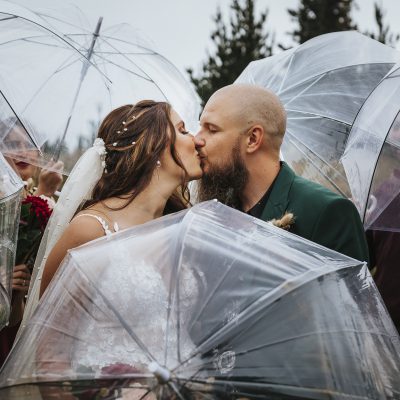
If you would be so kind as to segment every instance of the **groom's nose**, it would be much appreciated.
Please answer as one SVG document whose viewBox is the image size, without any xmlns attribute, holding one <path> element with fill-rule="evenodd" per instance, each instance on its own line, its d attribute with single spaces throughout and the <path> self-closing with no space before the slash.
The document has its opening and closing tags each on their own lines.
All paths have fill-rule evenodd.
<svg viewBox="0 0 400 400">
<path fill-rule="evenodd" d="M 195 135 L 193 139 L 195 144 L 196 148 L 201 148 L 205 146 L 205 140 L 201 137 L 199 133 Z"/>
</svg>

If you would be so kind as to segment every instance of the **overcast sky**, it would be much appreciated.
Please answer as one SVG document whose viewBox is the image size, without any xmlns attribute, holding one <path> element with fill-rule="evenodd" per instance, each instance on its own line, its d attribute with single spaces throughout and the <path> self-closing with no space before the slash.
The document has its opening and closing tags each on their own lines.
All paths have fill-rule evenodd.
<svg viewBox="0 0 400 400">
<path fill-rule="evenodd" d="M 141 31 L 154 42 L 159 50 L 184 73 L 187 67 L 193 67 L 195 71 L 199 70 L 202 62 L 206 57 L 206 51 L 213 52 L 214 49 L 209 35 L 215 26 L 212 19 L 219 5 L 228 19 L 230 0 L 12 0 L 10 1 L 32 8 L 63 8 L 70 3 L 78 6 L 86 15 L 94 28 L 99 15 L 104 17 L 103 27 L 125 22 L 129 23 Z M 257 12 L 269 8 L 269 16 L 267 22 L 268 30 L 275 31 L 278 42 L 288 45 L 292 44 L 290 37 L 287 32 L 293 30 L 294 26 L 287 12 L 287 8 L 295 8 L 298 4 L 299 0 L 256 0 Z M 376 28 L 373 12 L 373 6 L 374 0 L 357 0 L 357 9 L 353 13 L 353 18 L 362 31 L 366 29 L 372 30 Z M 400 28 L 398 21 L 400 14 L 400 0 L 378 0 L 386 11 L 385 21 L 390 24 L 392 31 Z"/>
</svg>

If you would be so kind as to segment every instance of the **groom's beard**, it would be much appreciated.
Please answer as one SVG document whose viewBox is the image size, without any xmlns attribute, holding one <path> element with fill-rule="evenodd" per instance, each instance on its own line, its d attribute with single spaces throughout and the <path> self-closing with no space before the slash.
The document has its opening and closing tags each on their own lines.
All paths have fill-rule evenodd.
<svg viewBox="0 0 400 400">
<path fill-rule="evenodd" d="M 198 197 L 199 201 L 205 201 L 213 199 L 217 199 L 224 204 L 233 208 L 241 210 L 241 196 L 248 179 L 249 174 L 238 148 L 234 148 L 230 160 L 224 165 L 218 165 L 210 167 L 210 171 L 203 175 L 203 176 L 199 183 L 198 192 Z"/>
</svg>

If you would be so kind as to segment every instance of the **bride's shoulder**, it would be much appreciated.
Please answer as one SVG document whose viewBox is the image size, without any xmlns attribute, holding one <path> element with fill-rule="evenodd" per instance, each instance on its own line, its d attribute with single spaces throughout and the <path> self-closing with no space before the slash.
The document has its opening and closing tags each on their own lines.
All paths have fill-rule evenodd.
<svg viewBox="0 0 400 400">
<path fill-rule="evenodd" d="M 64 234 L 68 236 L 78 245 L 83 244 L 90 241 L 98 238 L 104 236 L 104 229 L 101 223 L 95 218 L 91 216 L 79 213 L 72 219 L 67 228 Z"/>
</svg>

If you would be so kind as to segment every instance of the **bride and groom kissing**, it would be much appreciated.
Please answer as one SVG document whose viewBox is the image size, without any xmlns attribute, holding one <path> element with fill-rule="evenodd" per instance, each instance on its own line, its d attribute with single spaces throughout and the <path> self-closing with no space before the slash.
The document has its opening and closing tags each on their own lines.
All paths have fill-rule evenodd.
<svg viewBox="0 0 400 400">
<path fill-rule="evenodd" d="M 187 184 L 192 180 L 199 180 L 197 187 L 197 201 L 214 199 L 265 221 L 280 220 L 288 213 L 292 215 L 285 227 L 290 232 L 362 261 L 368 261 L 368 251 L 362 224 L 356 208 L 351 201 L 296 175 L 285 162 L 280 161 L 280 149 L 286 129 L 286 113 L 278 97 L 268 90 L 256 86 L 239 84 L 225 87 L 213 94 L 205 106 L 200 119 L 200 130 L 194 137 L 186 131 L 184 122 L 168 103 L 147 100 L 120 107 L 110 112 L 102 122 L 94 146 L 81 157 L 65 184 L 41 245 L 35 267 L 36 278 L 28 300 L 24 320 L 28 319 L 64 258 L 68 250 L 113 232 L 142 224 L 167 214 L 190 207 L 190 196 Z"/>
<path fill-rule="evenodd" d="M 121 241 L 131 230 L 112 235 L 117 231 L 144 224 L 162 216 L 186 209 L 190 206 L 188 181 L 197 180 L 197 201 L 215 199 L 263 221 L 284 220 L 286 212 L 293 215 L 284 226 L 290 232 L 359 260 L 367 262 L 368 254 L 362 225 L 356 208 L 350 201 L 296 175 L 280 157 L 280 149 L 286 129 L 286 113 L 278 97 L 268 90 L 248 85 L 231 85 L 218 90 L 208 101 L 200 118 L 200 129 L 194 137 L 186 131 L 184 122 L 168 103 L 146 100 L 114 109 L 103 121 L 94 144 L 79 160 L 65 183 L 43 238 L 33 272 L 35 279 L 29 295 L 17 343 L 3 371 L 4 379 L 19 376 L 13 368 L 20 368 L 19 355 L 24 359 L 25 376 L 34 376 L 38 381 L 48 379 L 49 372 L 65 379 L 81 367 L 90 368 L 87 377 L 97 376 L 105 365 L 124 364 L 146 371 L 146 355 L 132 338 L 137 336 L 152 343 L 162 359 L 164 330 L 164 322 L 167 277 L 156 269 L 167 255 L 154 254 L 150 244 L 165 241 L 168 237 L 163 230 L 153 230 L 147 235 L 140 236 L 135 245 Z M 195 267 L 182 274 L 182 315 L 188 315 L 181 322 L 191 327 L 181 338 L 190 351 L 210 333 L 208 322 L 219 318 L 226 305 L 212 303 L 197 321 L 192 313 L 213 287 L 213 271 L 224 266 L 225 259 L 205 261 L 194 245 L 194 256 L 202 257 L 200 265 L 207 264 L 206 273 L 199 278 Z M 113 239 L 99 241 L 95 257 L 85 262 L 85 269 L 92 270 L 98 285 L 94 285 L 80 274 L 68 274 L 67 267 L 55 275 L 69 250 L 105 236 Z M 133 324 L 115 333 L 115 316 L 110 319 L 103 293 L 110 293 L 115 300 L 114 310 Z M 201 357 L 233 369 L 235 353 L 230 350 L 215 354 L 207 350 Z M 147 263 L 137 256 L 143 249 L 157 261 Z M 242 284 L 237 274 L 230 274 L 230 281 L 236 289 Z M 51 289 L 47 291 L 41 306 L 37 307 L 39 300 L 54 276 Z M 91 245 L 75 250 L 84 258 Z M 253 276 L 242 277 L 251 286 Z M 24 352 L 27 346 L 33 349 L 27 358 Z M 131 338 L 127 333 L 130 328 L 136 330 Z M 234 243 L 238 253 L 243 243 Z M 212 351 L 222 351 L 221 342 Z"/>
</svg>

